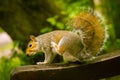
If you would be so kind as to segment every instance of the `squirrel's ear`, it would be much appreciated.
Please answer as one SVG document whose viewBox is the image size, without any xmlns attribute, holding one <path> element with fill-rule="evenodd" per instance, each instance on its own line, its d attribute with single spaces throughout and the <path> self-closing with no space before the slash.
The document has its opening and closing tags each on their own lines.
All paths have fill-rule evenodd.
<svg viewBox="0 0 120 80">
<path fill-rule="evenodd" d="M 34 35 L 30 35 L 30 39 L 33 41 L 36 41 L 36 39 Z"/>
</svg>

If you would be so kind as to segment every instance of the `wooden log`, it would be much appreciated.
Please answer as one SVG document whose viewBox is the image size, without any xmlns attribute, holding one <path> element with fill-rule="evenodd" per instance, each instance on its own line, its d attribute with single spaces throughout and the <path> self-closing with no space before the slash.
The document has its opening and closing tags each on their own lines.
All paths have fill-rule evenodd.
<svg viewBox="0 0 120 80">
<path fill-rule="evenodd" d="M 68 80 L 66 79 L 71 80 L 97 80 L 103 78 L 111 77 L 116 75 L 120 75 L 120 51 L 115 52 L 111 53 L 110 53 L 100 56 L 93 61 L 86 64 L 82 64 L 82 65 L 77 63 L 73 63 L 65 65 L 58 65 L 54 64 L 46 65 L 37 65 L 21 66 L 16 68 L 12 70 L 10 77 L 10 80 Z"/>
</svg>

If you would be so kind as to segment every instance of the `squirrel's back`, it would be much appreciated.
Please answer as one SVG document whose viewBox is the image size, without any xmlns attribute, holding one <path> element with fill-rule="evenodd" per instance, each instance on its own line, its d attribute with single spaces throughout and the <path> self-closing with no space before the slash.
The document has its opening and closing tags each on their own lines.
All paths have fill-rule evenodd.
<svg viewBox="0 0 120 80">
<path fill-rule="evenodd" d="M 74 30 L 75 29 L 74 31 L 78 31 L 77 30 L 81 32 L 79 33 L 82 38 L 83 43 L 86 49 L 87 53 L 89 53 L 93 55 L 95 55 L 99 52 L 102 47 L 105 40 L 105 30 L 101 23 L 100 19 L 93 13 L 91 12 L 83 12 L 79 14 L 72 19 L 71 18 L 70 24 L 71 28 L 72 26 Z"/>
</svg>

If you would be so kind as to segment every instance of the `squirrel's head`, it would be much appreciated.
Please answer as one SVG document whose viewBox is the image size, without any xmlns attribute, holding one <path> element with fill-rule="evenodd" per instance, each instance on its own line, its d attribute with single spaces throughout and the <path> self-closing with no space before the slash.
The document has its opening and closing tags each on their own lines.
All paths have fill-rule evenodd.
<svg viewBox="0 0 120 80">
<path fill-rule="evenodd" d="M 38 42 L 36 38 L 34 37 L 36 36 L 30 35 L 30 37 L 31 41 L 29 42 L 27 46 L 26 53 L 27 56 L 34 55 L 38 50 Z"/>
</svg>

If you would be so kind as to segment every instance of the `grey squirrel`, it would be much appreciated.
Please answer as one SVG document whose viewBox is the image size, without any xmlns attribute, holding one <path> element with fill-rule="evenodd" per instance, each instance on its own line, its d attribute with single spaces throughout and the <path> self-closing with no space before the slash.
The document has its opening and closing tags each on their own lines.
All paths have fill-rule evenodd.
<svg viewBox="0 0 120 80">
<path fill-rule="evenodd" d="M 77 61 L 81 62 L 86 61 L 90 59 L 92 59 L 99 53 L 102 48 L 103 45 L 106 38 L 105 35 L 105 31 L 104 27 L 102 27 L 101 23 L 98 17 L 93 13 L 85 11 L 82 12 L 74 17 L 70 20 L 70 26 L 74 29 L 70 31 L 62 30 L 57 30 L 40 35 L 36 37 L 32 35 L 30 37 L 31 41 L 29 42 L 26 50 L 26 54 L 30 56 L 36 54 L 38 52 L 44 52 L 45 56 L 44 62 L 37 62 L 37 64 L 50 64 L 52 63 L 54 58 L 55 58 L 56 54 L 63 56 L 64 63 L 65 62 L 73 62 Z"/>
</svg>

